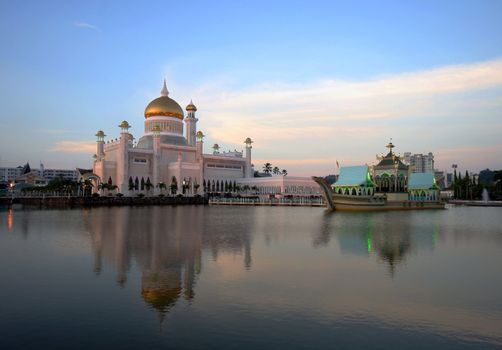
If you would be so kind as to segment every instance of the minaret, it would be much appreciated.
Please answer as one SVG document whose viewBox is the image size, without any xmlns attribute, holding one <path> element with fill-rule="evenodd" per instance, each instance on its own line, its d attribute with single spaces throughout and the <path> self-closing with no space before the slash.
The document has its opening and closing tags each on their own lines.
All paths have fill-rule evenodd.
<svg viewBox="0 0 502 350">
<path fill-rule="evenodd" d="M 160 129 L 159 125 L 155 125 L 152 129 L 153 133 L 153 157 L 152 176 L 154 188 L 154 193 L 156 193 L 160 180 L 160 176 L 159 174 L 161 154 Z"/>
<path fill-rule="evenodd" d="M 212 148 L 213 148 L 213 154 L 215 155 L 219 154 L 219 149 L 220 149 L 219 145 L 215 143 Z"/>
<path fill-rule="evenodd" d="M 121 129 L 119 151 L 117 158 L 117 174 L 116 181 L 115 185 L 117 185 L 121 193 L 126 193 L 128 190 L 128 181 L 129 163 L 128 150 L 131 137 L 129 133 L 130 124 L 124 120 L 119 126 Z"/>
<path fill-rule="evenodd" d="M 198 131 L 196 135 L 196 160 L 199 164 L 199 177 L 197 181 L 201 186 L 200 189 L 202 194 L 203 190 L 202 185 L 204 180 L 203 167 L 204 169 L 203 158 L 203 142 L 204 134 L 200 131 Z"/>
<path fill-rule="evenodd" d="M 188 145 L 195 146 L 196 142 L 196 124 L 198 120 L 195 116 L 195 112 L 198 110 L 191 100 L 189 104 L 186 108 L 187 114 L 187 116 L 184 120 L 186 124 L 186 137 Z"/>
<path fill-rule="evenodd" d="M 99 130 L 95 135 L 97 138 L 97 145 L 96 160 L 100 161 L 101 160 L 103 159 L 104 155 L 104 137 L 106 136 L 104 132 L 101 130 Z"/>
<path fill-rule="evenodd" d="M 198 131 L 196 134 L 196 160 L 200 162 L 203 158 L 203 139 L 205 135 L 201 132 L 203 131 Z"/>
<path fill-rule="evenodd" d="M 246 163 L 245 174 L 245 178 L 252 178 L 253 176 L 253 171 L 251 163 L 251 153 L 252 145 L 253 141 L 248 136 L 244 142 L 246 146 Z"/>
</svg>

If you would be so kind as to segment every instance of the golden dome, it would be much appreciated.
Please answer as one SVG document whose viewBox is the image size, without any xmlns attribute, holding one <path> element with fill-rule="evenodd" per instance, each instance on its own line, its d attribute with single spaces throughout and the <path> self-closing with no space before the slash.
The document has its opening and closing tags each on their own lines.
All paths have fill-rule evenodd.
<svg viewBox="0 0 502 350">
<path fill-rule="evenodd" d="M 193 104 L 192 99 L 189 104 L 188 106 L 187 104 L 186 110 L 189 111 L 195 111 L 193 112 L 197 111 L 197 109 L 195 105 Z"/>
<path fill-rule="evenodd" d="M 168 97 L 168 91 L 164 80 L 164 85 L 161 92 L 161 96 L 155 99 L 148 104 L 145 110 L 145 118 L 156 116 L 164 116 L 175 117 L 183 120 L 184 116 L 183 110 L 179 104 L 174 100 Z"/>
</svg>

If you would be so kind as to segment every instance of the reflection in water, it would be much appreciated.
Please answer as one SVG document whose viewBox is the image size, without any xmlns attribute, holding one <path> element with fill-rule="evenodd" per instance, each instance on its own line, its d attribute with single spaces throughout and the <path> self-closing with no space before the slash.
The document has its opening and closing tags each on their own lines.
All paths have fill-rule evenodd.
<svg viewBox="0 0 502 350">
<path fill-rule="evenodd" d="M 10 232 L 12 230 L 13 224 L 13 216 L 12 209 L 13 208 L 9 207 L 8 212 L 8 231 Z"/>
<path fill-rule="evenodd" d="M 194 288 L 198 275 L 201 271 L 201 256 L 203 247 L 209 248 L 215 261 L 221 251 L 243 254 L 244 266 L 248 270 L 251 266 L 251 245 L 249 234 L 252 225 L 242 226 L 238 232 L 218 229 L 225 224 L 225 218 L 206 217 L 204 211 L 199 208 L 173 208 L 151 207 L 149 208 L 113 208 L 105 210 L 84 211 L 84 224 L 90 235 L 94 257 L 94 272 L 100 274 L 104 260 L 112 262 L 116 269 L 116 283 L 123 288 L 127 282 L 127 277 L 131 264 L 135 263 L 141 271 L 141 296 L 150 306 L 158 311 L 161 319 L 177 301 L 181 297 L 189 301 L 195 297 Z"/>
<path fill-rule="evenodd" d="M 396 267 L 399 263 L 404 261 L 407 254 L 416 249 L 433 249 L 439 237 L 439 220 L 430 220 L 430 216 L 436 214 L 428 212 L 429 220 L 424 220 L 411 216 L 399 216 L 399 213 L 347 213 L 342 214 L 325 211 L 318 235 L 314 235 L 313 242 L 313 247 L 327 246 L 333 234 L 338 239 L 338 243 L 342 252 L 363 256 L 368 256 L 375 252 L 379 259 L 388 265 L 390 274 L 394 275 Z"/>
<path fill-rule="evenodd" d="M 0 210 L 0 267 L 0 299 L 2 303 L 0 349 L 14 348 L 1 343 L 6 335 L 11 345 L 24 341 L 25 348 L 46 348 L 58 341 L 68 348 L 71 338 L 83 343 L 82 348 L 205 348 L 209 347 L 230 348 L 323 348 L 336 344 L 343 348 L 374 348 L 391 342 L 397 348 L 478 348 L 484 344 L 493 347 L 502 345 L 502 318 L 500 261 L 502 245 L 501 216 L 495 209 L 463 208 L 434 212 L 378 213 L 326 213 L 319 208 L 255 207 L 188 207 L 129 207 L 76 210 Z M 164 322 L 160 332 L 155 315 Z"/>
</svg>

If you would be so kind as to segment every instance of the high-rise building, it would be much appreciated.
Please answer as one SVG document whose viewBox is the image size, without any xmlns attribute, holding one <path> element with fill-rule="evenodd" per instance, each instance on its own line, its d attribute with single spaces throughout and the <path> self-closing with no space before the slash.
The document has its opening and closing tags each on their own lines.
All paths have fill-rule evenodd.
<svg viewBox="0 0 502 350">
<path fill-rule="evenodd" d="M 434 156 L 432 152 L 430 152 L 427 154 L 411 154 L 411 152 L 405 152 L 403 159 L 406 164 L 410 165 L 415 173 L 434 172 Z"/>
</svg>

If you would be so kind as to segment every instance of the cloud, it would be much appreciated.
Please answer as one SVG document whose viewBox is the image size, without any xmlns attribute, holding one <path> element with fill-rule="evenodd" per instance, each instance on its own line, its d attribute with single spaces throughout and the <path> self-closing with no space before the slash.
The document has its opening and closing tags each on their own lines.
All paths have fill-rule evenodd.
<svg viewBox="0 0 502 350">
<path fill-rule="evenodd" d="M 53 148 L 49 149 L 49 151 L 53 152 L 76 153 L 82 153 L 91 154 L 95 153 L 96 149 L 95 142 L 91 141 L 80 141 L 64 140 L 62 141 L 58 141 Z"/>
<path fill-rule="evenodd" d="M 78 21 L 77 21 L 72 24 L 75 26 L 81 28 L 89 29 L 99 31 L 99 28 L 93 25 L 86 22 Z"/>
<path fill-rule="evenodd" d="M 258 85 L 239 88 L 224 85 L 202 84 L 191 94 L 198 102 L 200 126 L 207 135 L 207 140 L 233 149 L 237 145 L 242 146 L 243 139 L 249 136 L 255 141 L 254 154 L 260 159 L 289 158 L 307 159 L 309 155 L 314 159 L 344 159 L 350 164 L 352 159 L 369 162 L 374 161 L 374 154 L 383 152 L 389 137 L 393 137 L 401 153 L 407 151 L 422 153 L 426 151 L 438 152 L 444 148 L 472 147 L 482 139 L 486 144 L 495 140 L 496 134 L 493 129 L 487 133 L 486 126 L 493 125 L 502 112 L 502 58 L 488 61 L 440 67 L 419 71 L 373 77 L 365 80 L 353 80 L 325 79 L 303 84 L 291 84 L 267 82 Z M 451 156 L 471 164 L 479 164 L 457 153 Z M 496 152 L 492 152 L 486 160 L 493 163 Z"/>
<path fill-rule="evenodd" d="M 64 134 L 71 133 L 75 133 L 78 131 L 73 130 L 63 129 L 38 129 L 37 132 L 49 134 Z"/>
</svg>

